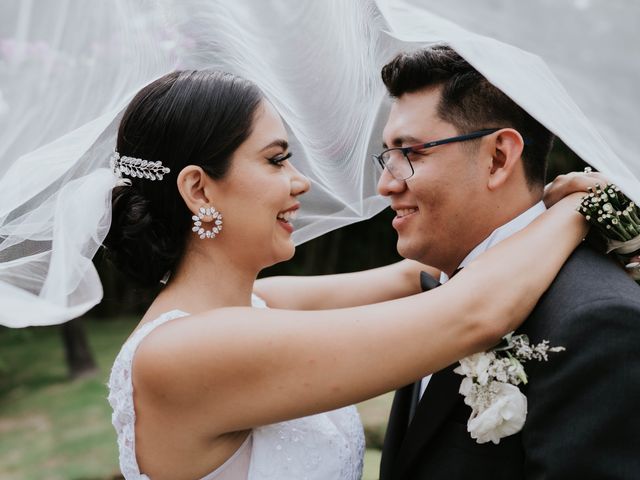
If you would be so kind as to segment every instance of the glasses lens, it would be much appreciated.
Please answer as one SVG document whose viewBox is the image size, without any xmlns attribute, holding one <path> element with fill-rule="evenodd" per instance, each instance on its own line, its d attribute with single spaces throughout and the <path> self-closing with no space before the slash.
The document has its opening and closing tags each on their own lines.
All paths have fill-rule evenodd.
<svg viewBox="0 0 640 480">
<path fill-rule="evenodd" d="M 384 151 L 381 155 L 381 159 L 390 174 L 397 180 L 404 180 L 410 177 L 413 173 L 412 168 L 408 160 L 404 155 L 401 150 L 397 149 Z"/>
<path fill-rule="evenodd" d="M 371 158 L 376 168 L 376 171 L 380 174 L 382 173 L 385 167 L 383 162 L 379 155 L 371 155 Z"/>
</svg>

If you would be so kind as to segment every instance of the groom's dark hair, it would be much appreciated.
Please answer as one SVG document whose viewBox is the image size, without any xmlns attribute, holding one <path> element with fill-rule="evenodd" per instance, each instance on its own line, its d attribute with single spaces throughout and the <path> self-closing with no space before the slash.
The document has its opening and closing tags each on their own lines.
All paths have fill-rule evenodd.
<svg viewBox="0 0 640 480">
<path fill-rule="evenodd" d="M 530 186 L 544 186 L 546 172 L 547 158 L 555 136 L 491 83 L 449 46 L 439 45 L 407 53 L 402 53 L 398 55 L 382 69 L 382 79 L 392 97 L 397 98 L 406 93 L 410 93 L 434 87 L 441 87 L 441 97 L 438 107 L 438 117 L 451 124 L 462 134 L 485 128 L 498 127 L 511 127 L 518 131 L 529 144 L 525 146 L 522 155 L 524 170 L 527 181 Z"/>
</svg>

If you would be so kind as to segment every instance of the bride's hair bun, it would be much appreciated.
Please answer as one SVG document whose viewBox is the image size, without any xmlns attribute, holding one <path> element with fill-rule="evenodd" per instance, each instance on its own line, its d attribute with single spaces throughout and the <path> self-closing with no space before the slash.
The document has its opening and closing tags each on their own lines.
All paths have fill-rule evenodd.
<svg viewBox="0 0 640 480">
<path fill-rule="evenodd" d="M 213 179 L 223 178 L 228 171 L 233 153 L 250 135 L 254 117 L 263 96 L 255 84 L 234 75 L 222 72 L 202 70 L 172 72 L 144 87 L 133 99 L 124 113 L 119 127 L 116 151 L 121 155 L 155 162 L 159 161 L 171 171 L 160 180 L 131 177 L 131 186 L 114 187 L 112 198 L 112 223 L 104 244 L 107 249 L 107 256 L 123 271 L 142 286 L 156 286 L 166 273 L 174 269 L 182 257 L 188 236 L 191 232 L 191 213 L 186 206 L 177 188 L 176 177 L 186 165 L 198 165 Z"/>
<path fill-rule="evenodd" d="M 178 238 L 168 234 L 161 220 L 154 219 L 150 201 L 134 188 L 126 186 L 119 186 L 113 189 L 112 200 L 112 225 L 104 244 L 107 249 L 108 256 L 118 267 L 122 271 L 133 279 L 137 283 L 143 286 L 152 286 L 158 283 L 167 271 L 173 268 L 180 255 L 182 245 L 174 240 Z"/>
</svg>

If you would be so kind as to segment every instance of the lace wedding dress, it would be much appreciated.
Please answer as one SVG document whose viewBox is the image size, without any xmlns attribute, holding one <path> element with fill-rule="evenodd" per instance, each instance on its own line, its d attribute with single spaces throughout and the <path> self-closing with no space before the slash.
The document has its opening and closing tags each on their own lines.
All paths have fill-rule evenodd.
<svg viewBox="0 0 640 480">
<path fill-rule="evenodd" d="M 361 423 L 354 405 L 329 412 L 255 428 L 242 446 L 227 462 L 202 480 L 358 480 L 361 476 L 365 442 Z M 149 478 L 140 472 L 135 455 L 135 417 L 131 371 L 133 357 L 138 346 L 149 333 L 164 323 L 189 314 L 175 309 L 140 327 L 124 344 L 113 365 L 108 385 L 110 391 L 108 399 L 113 409 L 112 421 L 117 433 L 120 467 L 125 479 L 145 480 Z M 266 307 L 263 301 L 254 296 L 253 307 Z M 229 474 L 234 471 L 249 472 L 240 476 Z"/>
</svg>

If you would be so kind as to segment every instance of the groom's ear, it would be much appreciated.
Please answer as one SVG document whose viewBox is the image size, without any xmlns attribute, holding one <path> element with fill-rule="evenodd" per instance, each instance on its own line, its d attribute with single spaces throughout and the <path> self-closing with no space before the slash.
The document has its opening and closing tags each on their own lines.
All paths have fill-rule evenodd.
<svg viewBox="0 0 640 480">
<path fill-rule="evenodd" d="M 521 157 L 524 146 L 524 142 L 522 137 L 519 132 L 511 128 L 506 128 L 498 131 L 492 137 L 490 147 L 491 161 L 487 187 L 491 190 L 495 190 L 500 188 L 517 174 L 524 174 Z"/>
</svg>

